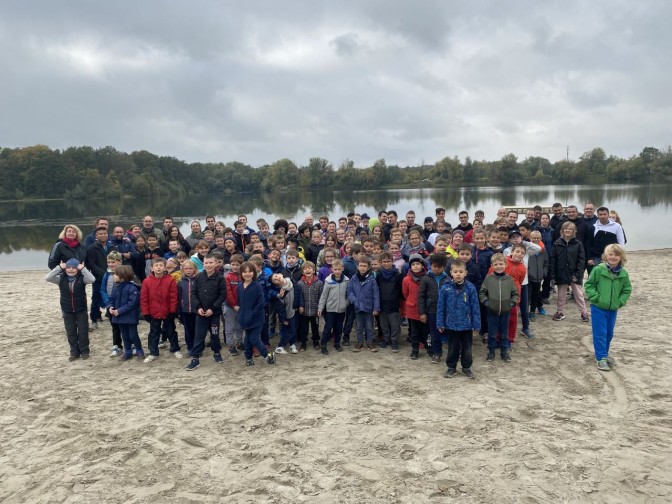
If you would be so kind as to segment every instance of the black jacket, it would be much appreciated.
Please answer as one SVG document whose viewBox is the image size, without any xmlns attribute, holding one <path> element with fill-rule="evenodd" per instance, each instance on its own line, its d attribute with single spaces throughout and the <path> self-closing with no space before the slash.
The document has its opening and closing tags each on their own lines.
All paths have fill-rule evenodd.
<svg viewBox="0 0 672 504">
<path fill-rule="evenodd" d="M 376 276 L 376 280 L 379 289 L 380 309 L 381 313 L 395 313 L 399 312 L 399 306 L 402 299 L 402 283 L 403 277 L 395 267 L 394 269 L 392 277 L 388 279 L 385 278 L 381 271 Z"/>
<path fill-rule="evenodd" d="M 106 249 L 103 247 L 100 242 L 96 241 L 93 245 L 88 248 L 86 254 L 86 266 L 92 273 L 97 280 L 101 280 L 106 272 L 107 270 L 107 253 L 113 249 L 111 247 L 108 242 Z"/>
<path fill-rule="evenodd" d="M 222 306 L 226 297 L 226 288 L 224 278 L 215 272 L 209 278 L 205 270 L 197 275 L 192 286 L 191 298 L 193 311 L 198 312 L 199 307 L 206 311 L 211 309 L 214 315 L 221 315 L 222 311 Z"/>
<path fill-rule="evenodd" d="M 573 278 L 578 285 L 582 285 L 585 266 L 585 254 L 582 243 L 574 237 L 568 242 L 561 238 L 555 241 L 551 254 L 550 267 L 550 277 L 555 280 L 557 285 L 568 285 L 572 283 Z"/>
<path fill-rule="evenodd" d="M 66 262 L 71 258 L 75 258 L 84 263 L 86 259 L 86 249 L 80 242 L 73 248 L 67 245 L 62 241 L 58 240 L 52 248 L 48 261 L 48 267 L 50 270 L 57 266 L 59 266 L 61 261 Z"/>
</svg>

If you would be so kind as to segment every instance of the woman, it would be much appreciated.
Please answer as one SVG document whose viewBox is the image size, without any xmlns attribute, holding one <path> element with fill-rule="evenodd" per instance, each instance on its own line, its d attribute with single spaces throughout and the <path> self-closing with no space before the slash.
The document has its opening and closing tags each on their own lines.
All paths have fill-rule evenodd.
<svg viewBox="0 0 672 504">
<path fill-rule="evenodd" d="M 193 220 L 190 226 L 192 233 L 185 239 L 192 249 L 197 242 L 204 240 L 204 235 L 202 231 L 201 225 L 199 221 Z"/>
<path fill-rule="evenodd" d="M 69 259 L 77 259 L 80 263 L 84 263 L 86 258 L 86 250 L 82 243 L 82 232 L 76 225 L 67 224 L 63 229 L 59 235 L 58 240 L 52 248 L 48 261 L 48 266 L 51 271 L 62 262 L 66 264 Z"/>
<path fill-rule="evenodd" d="M 561 237 L 555 241 L 551 253 L 549 276 L 555 280 L 558 292 L 557 301 L 557 311 L 553 317 L 553 321 L 560 321 L 565 318 L 564 311 L 567 294 L 567 286 L 571 287 L 575 302 L 581 314 L 581 319 L 584 323 L 590 321 L 586 308 L 582 287 L 585 265 L 585 252 L 582 244 L 576 237 L 576 227 L 574 223 L 567 221 L 561 225 Z"/>
<path fill-rule="evenodd" d="M 189 255 L 192 248 L 188 242 L 183 236 L 177 226 L 174 225 L 169 228 L 167 236 L 167 240 L 165 242 L 165 252 L 168 252 L 168 245 L 169 241 L 173 240 L 177 240 L 180 245 L 180 249 L 188 255 Z"/>
</svg>

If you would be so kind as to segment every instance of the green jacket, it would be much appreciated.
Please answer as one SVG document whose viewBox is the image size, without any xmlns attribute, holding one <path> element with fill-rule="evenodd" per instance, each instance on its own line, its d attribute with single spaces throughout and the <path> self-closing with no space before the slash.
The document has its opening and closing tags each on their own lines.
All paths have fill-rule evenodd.
<svg viewBox="0 0 672 504">
<path fill-rule="evenodd" d="M 617 310 L 625 305 L 631 294 L 632 288 L 627 271 L 622 268 L 619 272 L 615 274 L 610 271 L 605 263 L 601 263 L 592 270 L 588 280 L 585 285 L 585 290 L 586 296 L 590 303 L 604 310 Z"/>
<path fill-rule="evenodd" d="M 514 279 L 506 273 L 501 277 L 491 272 L 484 280 L 479 293 L 479 300 L 492 312 L 498 315 L 510 312 L 512 308 L 519 302 L 519 294 Z"/>
</svg>

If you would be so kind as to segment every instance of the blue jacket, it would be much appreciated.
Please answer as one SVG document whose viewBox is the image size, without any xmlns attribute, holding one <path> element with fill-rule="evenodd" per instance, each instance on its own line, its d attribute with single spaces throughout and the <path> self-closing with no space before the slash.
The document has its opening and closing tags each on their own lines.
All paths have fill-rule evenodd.
<svg viewBox="0 0 672 504">
<path fill-rule="evenodd" d="M 344 269 L 344 274 L 347 278 L 352 279 L 357 273 L 357 264 L 354 259 L 350 256 L 345 256 L 342 261 Z"/>
<path fill-rule="evenodd" d="M 357 274 L 349 280 L 347 294 L 349 302 L 354 306 L 356 312 L 361 312 L 370 313 L 380 311 L 380 298 L 378 285 L 374 276 L 370 271 L 362 282 Z"/>
<path fill-rule="evenodd" d="M 127 259 L 122 257 L 122 264 L 126 265 L 130 265 L 133 257 L 137 255 L 134 243 L 127 237 L 125 237 L 120 240 L 113 238 L 110 241 L 111 249 L 115 250 L 122 254 L 126 253 L 130 253 L 132 255 Z"/>
<path fill-rule="evenodd" d="M 194 289 L 194 281 L 195 277 L 191 277 L 183 276 L 178 285 L 178 311 L 180 314 L 184 313 L 193 314 L 197 311 L 192 303 L 191 296 Z"/>
<path fill-rule="evenodd" d="M 237 287 L 237 293 L 239 310 L 237 314 L 237 319 L 242 329 L 247 330 L 255 328 L 264 324 L 264 307 L 265 301 L 264 290 L 259 281 L 253 281 L 246 289 L 241 281 Z"/>
<path fill-rule="evenodd" d="M 137 325 L 139 320 L 140 310 L 140 287 L 136 284 L 132 282 L 124 282 L 115 286 L 110 296 L 107 304 L 107 308 L 114 308 L 119 311 L 119 315 L 112 317 L 111 322 L 119 324 L 124 324 Z"/>
<path fill-rule="evenodd" d="M 437 328 L 459 331 L 471 330 L 475 331 L 480 330 L 480 310 L 478 296 L 476 289 L 473 284 L 465 280 L 461 289 L 452 281 L 447 282 L 440 290 L 437 311 Z"/>
</svg>

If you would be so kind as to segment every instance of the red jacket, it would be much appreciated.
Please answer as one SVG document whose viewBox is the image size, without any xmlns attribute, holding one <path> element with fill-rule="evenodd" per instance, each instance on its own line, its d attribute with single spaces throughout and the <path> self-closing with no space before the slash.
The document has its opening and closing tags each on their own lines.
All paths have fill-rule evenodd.
<svg viewBox="0 0 672 504">
<path fill-rule="evenodd" d="M 158 319 L 166 319 L 168 315 L 177 313 L 178 301 L 178 292 L 177 285 L 171 275 L 165 273 L 161 278 L 157 278 L 153 273 L 142 282 L 140 305 L 142 314 Z"/>
<path fill-rule="evenodd" d="M 225 278 L 226 290 L 226 305 L 232 308 L 238 305 L 238 296 L 237 289 L 238 283 L 242 282 L 239 274 L 231 271 L 227 274 Z"/>
<path fill-rule="evenodd" d="M 405 303 L 405 314 L 406 318 L 414 320 L 420 320 L 420 315 L 418 311 L 418 295 L 420 282 L 414 280 L 409 271 L 409 273 L 402 279 L 402 292 Z"/>
</svg>

